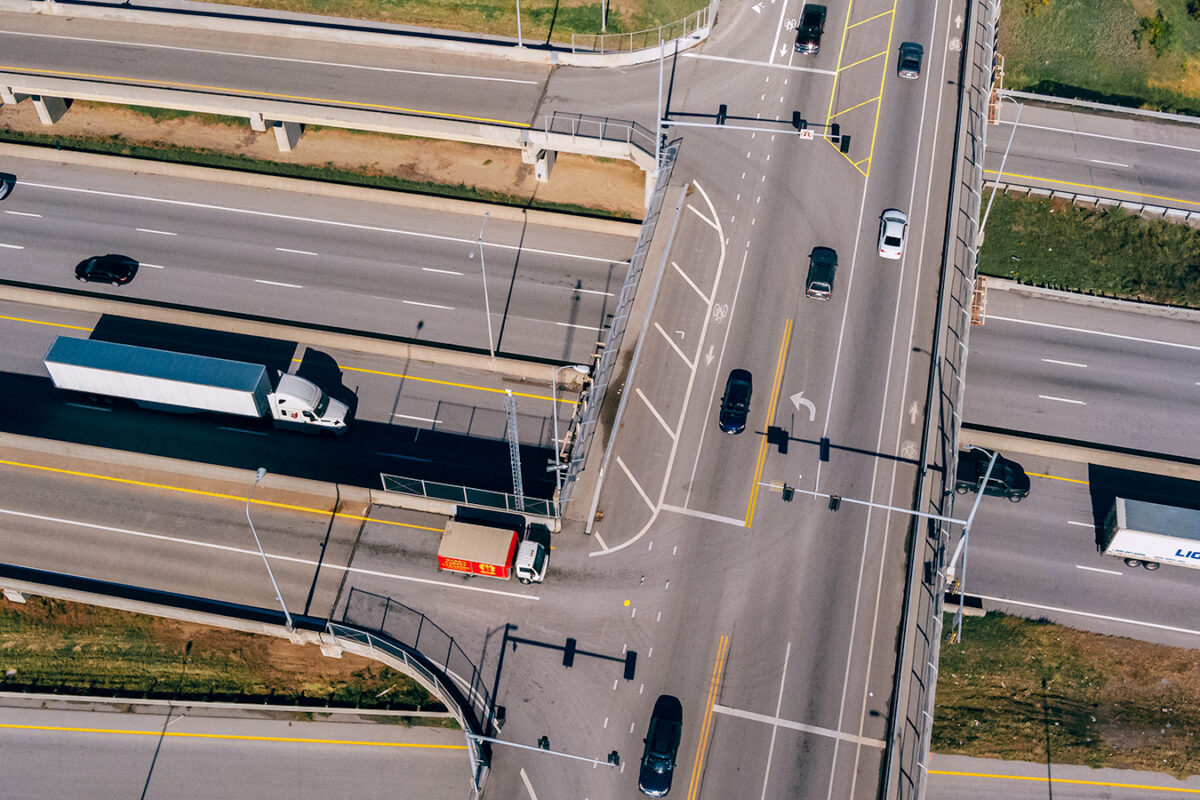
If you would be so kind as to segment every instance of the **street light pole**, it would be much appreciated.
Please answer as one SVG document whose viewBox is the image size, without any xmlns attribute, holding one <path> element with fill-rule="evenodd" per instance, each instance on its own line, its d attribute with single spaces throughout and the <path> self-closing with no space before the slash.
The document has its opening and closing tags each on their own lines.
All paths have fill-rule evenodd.
<svg viewBox="0 0 1200 800">
<path fill-rule="evenodd" d="M 488 347 L 490 356 L 494 361 L 495 355 L 490 308 L 490 304 L 487 287 L 486 278 L 486 270 L 484 257 L 483 236 L 486 223 L 490 215 L 490 211 L 486 212 L 478 235 L 476 244 L 479 249 L 485 306 L 485 313 L 487 322 L 488 338 Z M 474 256 L 474 250 L 471 250 L 470 258 Z"/>
<path fill-rule="evenodd" d="M 520 14 L 520 0 L 516 0 L 517 26 L 518 40 L 517 47 L 523 47 Z"/>
<path fill-rule="evenodd" d="M 959 609 L 955 619 L 955 641 L 962 642 L 962 623 L 965 601 L 965 581 L 967 558 L 967 547 L 969 531 L 998 457 L 998 451 L 991 452 L 973 445 L 969 445 L 969 449 L 986 453 L 991 457 L 982 483 L 979 487 L 973 506 L 964 525 L 961 536 L 945 573 L 947 584 L 951 585 L 955 578 L 955 565 L 961 551 L 962 557 L 962 573 L 958 591 L 959 599 Z"/>
<path fill-rule="evenodd" d="M 978 239 L 976 247 L 982 246 L 985 227 L 1000 179 L 1003 175 L 1006 162 L 1019 122 L 1020 117 L 1023 110 L 1023 104 L 1003 94 L 999 94 L 1000 100 L 1007 99 L 1019 106 L 1008 143 L 1004 152 L 995 183 L 982 219 L 980 223 Z"/>
<path fill-rule="evenodd" d="M 295 631 L 292 618 L 287 608 L 260 540 L 254 527 L 250 514 L 250 505 L 252 497 L 259 483 L 267 473 L 267 469 L 259 467 L 257 471 L 252 490 L 246 501 L 245 513 L 255 541 L 263 560 L 278 600 L 283 610 L 289 632 Z"/>
</svg>

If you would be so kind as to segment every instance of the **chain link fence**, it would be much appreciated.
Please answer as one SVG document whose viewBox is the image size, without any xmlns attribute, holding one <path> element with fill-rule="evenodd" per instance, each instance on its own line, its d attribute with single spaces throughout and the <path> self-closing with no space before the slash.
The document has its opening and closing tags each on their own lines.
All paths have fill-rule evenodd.
<svg viewBox="0 0 1200 800">
<path fill-rule="evenodd" d="M 681 19 L 658 27 L 630 33 L 573 34 L 571 38 L 571 53 L 586 52 L 601 54 L 605 53 L 630 52 L 659 46 L 659 42 L 668 42 L 695 34 L 711 27 L 716 18 L 718 4 L 719 0 L 713 0 L 709 5 Z"/>
<path fill-rule="evenodd" d="M 454 504 L 502 510 L 551 518 L 557 518 L 557 505 L 554 500 L 524 497 L 521 503 L 514 494 L 490 490 L 479 489 L 457 484 L 448 484 L 396 475 L 381 473 L 382 486 L 385 491 L 450 502 Z"/>
</svg>

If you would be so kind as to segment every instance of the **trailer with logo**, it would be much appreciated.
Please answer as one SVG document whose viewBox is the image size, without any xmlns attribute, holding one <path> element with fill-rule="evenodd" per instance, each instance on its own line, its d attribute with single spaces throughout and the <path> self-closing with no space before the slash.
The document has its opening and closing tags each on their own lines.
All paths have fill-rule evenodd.
<svg viewBox="0 0 1200 800">
<path fill-rule="evenodd" d="M 1102 553 L 1122 558 L 1128 566 L 1156 570 L 1164 563 L 1200 569 L 1200 510 L 1117 497 L 1105 520 Z"/>
<path fill-rule="evenodd" d="M 481 575 L 507 580 L 515 573 L 522 583 L 540 583 L 544 578 L 548 563 L 548 546 L 529 536 L 522 538 L 521 531 L 511 528 L 493 527 L 452 519 L 446 524 L 437 555 L 438 569 L 472 575 Z"/>
</svg>

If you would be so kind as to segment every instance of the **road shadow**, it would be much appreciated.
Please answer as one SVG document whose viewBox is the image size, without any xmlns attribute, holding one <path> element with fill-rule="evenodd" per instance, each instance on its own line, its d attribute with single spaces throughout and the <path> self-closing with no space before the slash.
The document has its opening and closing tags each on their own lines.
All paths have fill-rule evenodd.
<svg viewBox="0 0 1200 800">
<path fill-rule="evenodd" d="M 1093 464 L 1088 464 L 1088 478 L 1096 545 L 1098 550 L 1103 548 L 1105 535 L 1104 528 L 1105 519 L 1114 506 L 1116 497 L 1166 505 L 1181 506 L 1200 510 L 1200 483 L 1174 477 L 1131 471 Z"/>
</svg>

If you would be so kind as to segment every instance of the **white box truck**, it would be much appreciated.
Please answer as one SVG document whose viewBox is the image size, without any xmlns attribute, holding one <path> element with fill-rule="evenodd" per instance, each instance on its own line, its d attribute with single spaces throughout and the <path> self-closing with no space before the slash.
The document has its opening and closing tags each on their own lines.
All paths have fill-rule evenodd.
<svg viewBox="0 0 1200 800">
<path fill-rule="evenodd" d="M 1150 570 L 1158 569 L 1163 562 L 1200 569 L 1200 511 L 1186 508 L 1120 498 L 1115 498 L 1113 507 L 1107 515 L 1104 526 L 1104 542 L 1101 553 L 1122 558 L 1131 567 L 1141 566 Z"/>
<path fill-rule="evenodd" d="M 305 379 L 295 375 L 277 373 L 263 365 L 89 339 L 58 337 L 45 358 L 45 366 L 56 388 L 101 396 L 131 399 L 141 407 L 177 412 L 217 412 L 252 417 L 269 417 L 277 427 L 319 432 L 327 431 L 340 435 L 346 431 L 348 407 Z"/>
</svg>

